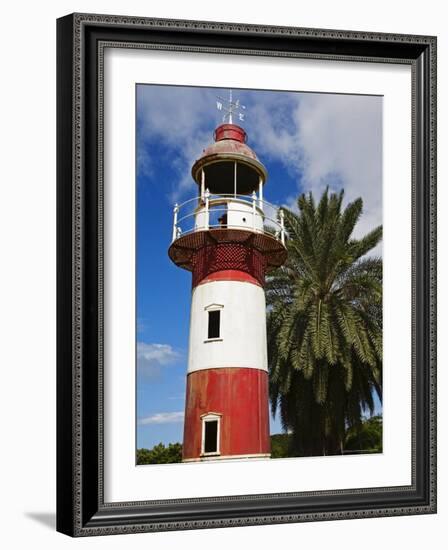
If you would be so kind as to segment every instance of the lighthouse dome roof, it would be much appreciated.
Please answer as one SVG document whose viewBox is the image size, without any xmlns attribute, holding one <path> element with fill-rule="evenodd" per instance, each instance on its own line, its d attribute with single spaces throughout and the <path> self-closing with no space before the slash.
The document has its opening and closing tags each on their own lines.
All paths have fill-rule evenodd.
<svg viewBox="0 0 448 550">
<path fill-rule="evenodd" d="M 204 149 L 202 154 L 192 167 L 192 178 L 200 185 L 203 170 L 205 174 L 206 185 L 212 193 L 232 193 L 234 188 L 234 175 L 235 163 L 237 166 L 237 184 L 238 192 L 242 194 L 250 193 L 258 188 L 261 179 L 263 184 L 267 178 L 267 172 L 255 153 L 246 143 L 247 135 L 244 129 L 234 124 L 222 124 L 215 129 L 214 136 L 215 142 Z"/>
<path fill-rule="evenodd" d="M 257 156 L 253 150 L 246 144 L 247 135 L 244 129 L 234 124 L 223 124 L 216 129 L 214 133 L 215 142 L 206 148 L 204 150 L 201 158 L 214 154 L 233 153 L 246 156 L 252 159 L 258 160 Z"/>
</svg>

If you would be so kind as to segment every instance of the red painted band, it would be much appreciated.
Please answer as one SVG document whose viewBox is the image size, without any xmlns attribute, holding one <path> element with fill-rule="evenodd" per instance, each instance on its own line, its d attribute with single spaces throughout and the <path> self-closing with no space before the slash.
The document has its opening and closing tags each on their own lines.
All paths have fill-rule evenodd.
<svg viewBox="0 0 448 550">
<path fill-rule="evenodd" d="M 217 281 L 230 281 L 245 282 L 257 285 L 258 286 L 262 286 L 258 280 L 250 274 L 246 272 L 238 270 L 224 270 L 222 271 L 218 271 L 210 274 L 200 281 L 197 286 L 201 285 L 205 283 Z"/>
<path fill-rule="evenodd" d="M 202 416 L 212 413 L 218 415 L 220 419 L 219 440 L 219 454 L 223 456 L 235 456 L 270 454 L 269 418 L 268 373 L 263 370 L 252 368 L 216 368 L 191 372 L 187 377 L 186 402 L 183 445 L 183 459 L 197 459 L 201 458 L 203 429 Z"/>
</svg>

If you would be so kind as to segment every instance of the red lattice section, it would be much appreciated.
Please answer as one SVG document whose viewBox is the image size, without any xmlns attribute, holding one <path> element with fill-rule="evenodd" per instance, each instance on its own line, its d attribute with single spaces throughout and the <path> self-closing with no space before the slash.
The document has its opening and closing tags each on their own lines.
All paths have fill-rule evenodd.
<svg viewBox="0 0 448 550">
<path fill-rule="evenodd" d="M 235 270 L 247 273 L 257 280 L 260 285 L 264 285 L 266 267 L 267 263 L 264 255 L 253 247 L 240 243 L 217 243 L 202 247 L 193 253 L 192 262 L 193 279 L 192 281 L 193 287 L 197 286 L 202 280 L 213 273 L 228 270 Z"/>
<path fill-rule="evenodd" d="M 173 241 L 170 246 L 168 252 L 169 256 L 174 263 L 180 267 L 189 271 L 194 271 L 193 260 L 200 249 L 207 247 L 228 244 L 243 246 L 252 249 L 263 256 L 265 260 L 265 271 L 268 272 L 283 264 L 286 258 L 286 247 L 277 239 L 273 235 L 246 230 L 221 228 L 215 228 L 206 231 L 202 230 L 192 231 L 182 235 Z"/>
</svg>

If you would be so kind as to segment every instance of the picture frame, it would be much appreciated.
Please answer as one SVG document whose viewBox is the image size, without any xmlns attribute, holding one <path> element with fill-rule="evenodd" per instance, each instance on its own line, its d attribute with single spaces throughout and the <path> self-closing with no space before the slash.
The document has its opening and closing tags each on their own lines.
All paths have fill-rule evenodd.
<svg viewBox="0 0 448 550">
<path fill-rule="evenodd" d="M 57 20 L 57 294 L 57 530 L 71 536 L 83 536 L 280 523 L 436 513 L 436 37 L 424 36 L 284 27 L 87 14 L 73 14 Z M 104 189 L 103 185 L 104 121 L 102 108 L 104 99 L 104 49 L 109 46 L 133 50 L 146 47 L 174 53 L 183 51 L 302 59 L 410 65 L 412 77 L 412 153 L 411 157 L 412 181 L 412 353 L 410 358 L 412 374 L 412 481 L 410 485 L 296 492 L 285 492 L 171 499 L 152 499 L 150 486 L 145 501 L 106 502 L 104 498 L 104 444 Z"/>
</svg>

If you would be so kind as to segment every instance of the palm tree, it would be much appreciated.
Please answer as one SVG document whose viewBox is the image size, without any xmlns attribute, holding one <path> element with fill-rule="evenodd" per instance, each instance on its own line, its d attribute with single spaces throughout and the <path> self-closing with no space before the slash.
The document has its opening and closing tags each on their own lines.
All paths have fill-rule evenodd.
<svg viewBox="0 0 448 550">
<path fill-rule="evenodd" d="M 312 194 L 302 195 L 297 200 L 299 214 L 284 208 L 288 255 L 286 263 L 270 275 L 267 282 L 268 326 L 268 352 L 271 406 L 274 416 L 279 409 L 283 429 L 291 433 L 292 455 L 321 455 L 341 452 L 347 428 L 360 424 L 365 410 L 374 411 L 373 395 L 376 391 L 381 400 L 382 390 L 382 262 L 379 258 L 365 257 L 382 239 L 382 226 L 378 227 L 360 239 L 353 238 L 352 233 L 362 213 L 363 202 L 360 198 L 342 208 L 343 192 L 330 194 L 327 188 L 316 207 Z"/>
</svg>

